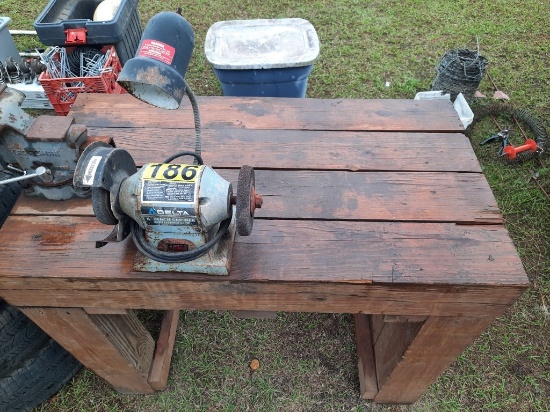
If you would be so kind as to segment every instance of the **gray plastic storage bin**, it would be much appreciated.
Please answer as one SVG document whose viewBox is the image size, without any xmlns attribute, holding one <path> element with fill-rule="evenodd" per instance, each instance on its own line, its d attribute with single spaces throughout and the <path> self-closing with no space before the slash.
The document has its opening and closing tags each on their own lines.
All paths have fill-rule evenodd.
<svg viewBox="0 0 550 412">
<path fill-rule="evenodd" d="M 112 20 L 108 21 L 93 21 L 93 15 L 96 8 L 103 0 L 51 0 L 35 21 L 34 26 L 40 40 L 43 44 L 51 46 L 78 46 L 67 41 L 67 30 L 86 29 L 86 39 L 84 45 L 114 45 L 122 65 L 129 59 L 134 57 L 141 38 L 142 32 L 138 9 L 138 0 L 122 0 L 120 6 Z"/>
<path fill-rule="evenodd" d="M 208 29 L 205 44 L 205 54 L 221 83 L 224 95 L 233 96 L 301 97 L 305 97 L 307 87 L 308 77 L 319 54 L 319 40 L 313 25 L 306 20 L 297 18 L 279 19 L 239 20 L 217 22 Z"/>
<path fill-rule="evenodd" d="M 20 57 L 18 50 L 9 32 L 8 25 L 11 20 L 9 17 L 0 17 L 0 63 L 4 64 L 7 57 L 13 57 L 15 61 L 19 61 Z"/>
</svg>

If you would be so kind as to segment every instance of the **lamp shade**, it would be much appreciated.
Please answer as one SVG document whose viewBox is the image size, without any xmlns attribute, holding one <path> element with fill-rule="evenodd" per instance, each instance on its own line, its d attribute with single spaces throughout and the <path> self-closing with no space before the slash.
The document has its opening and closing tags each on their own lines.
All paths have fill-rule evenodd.
<svg viewBox="0 0 550 412">
<path fill-rule="evenodd" d="M 177 109 L 185 93 L 186 85 L 184 78 L 189 64 L 194 46 L 194 31 L 185 18 L 175 12 L 161 12 L 152 17 L 144 31 L 135 57 L 127 61 L 119 75 L 117 81 L 126 91 L 135 97 L 154 106 L 167 109 Z"/>
</svg>

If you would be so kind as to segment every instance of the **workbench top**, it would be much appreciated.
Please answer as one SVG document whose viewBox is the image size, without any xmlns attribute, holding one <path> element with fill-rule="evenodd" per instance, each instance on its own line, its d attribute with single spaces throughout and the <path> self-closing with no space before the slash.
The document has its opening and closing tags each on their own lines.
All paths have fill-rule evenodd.
<svg viewBox="0 0 550 412">
<path fill-rule="evenodd" d="M 202 158 L 235 187 L 239 168 L 246 163 L 256 169 L 256 191 L 264 196 L 264 206 L 257 211 L 251 236 L 236 238 L 229 277 L 192 274 L 139 272 L 132 270 L 136 250 L 131 239 L 95 250 L 95 241 L 105 238 L 112 229 L 96 221 L 88 199 L 57 202 L 21 197 L 0 233 L 0 296 L 16 306 L 147 309 L 211 309 L 334 312 L 416 316 L 493 318 L 503 313 L 528 285 L 527 275 L 505 228 L 497 205 L 452 103 L 441 101 L 199 97 L 203 131 Z M 113 136 L 117 147 L 127 149 L 139 165 L 162 160 L 175 152 L 194 148 L 193 115 L 185 100 L 177 111 L 157 110 L 127 95 L 80 94 L 70 114 L 87 127 L 89 135 Z"/>
</svg>

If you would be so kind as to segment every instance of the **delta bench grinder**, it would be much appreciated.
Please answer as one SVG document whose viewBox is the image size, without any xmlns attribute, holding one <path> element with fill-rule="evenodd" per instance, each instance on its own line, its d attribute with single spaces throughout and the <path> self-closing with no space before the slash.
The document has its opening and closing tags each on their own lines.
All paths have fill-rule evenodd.
<svg viewBox="0 0 550 412">
<path fill-rule="evenodd" d="M 154 16 L 145 28 L 135 57 L 127 61 L 117 80 L 130 94 L 153 106 L 177 110 L 184 95 L 188 96 L 193 109 L 196 135 L 195 151 L 183 151 L 170 156 L 161 163 L 148 163 L 139 170 L 128 151 L 115 147 L 114 142 L 101 139 L 87 142 L 74 169 L 72 196 L 91 195 L 93 211 L 100 223 L 116 226 L 106 239 L 96 242 L 96 248 L 124 240 L 130 233 L 139 252 L 134 260 L 134 269 L 138 271 L 167 271 L 221 275 L 229 274 L 235 232 L 244 237 L 251 233 L 255 209 L 262 206 L 262 197 L 255 192 L 255 179 L 253 167 L 245 166 L 240 169 L 236 195 L 231 184 L 220 176 L 209 166 L 204 165 L 201 157 L 200 122 L 198 106 L 193 93 L 184 79 L 194 45 L 194 33 L 188 22 L 179 13 L 163 12 Z M 181 164 L 172 162 L 182 156 L 191 156 L 194 164 Z"/>
</svg>

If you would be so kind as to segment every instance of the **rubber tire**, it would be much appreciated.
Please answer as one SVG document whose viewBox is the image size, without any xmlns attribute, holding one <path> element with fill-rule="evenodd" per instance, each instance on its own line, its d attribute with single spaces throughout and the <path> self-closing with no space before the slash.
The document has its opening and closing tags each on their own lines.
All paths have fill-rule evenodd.
<svg viewBox="0 0 550 412">
<path fill-rule="evenodd" d="M 28 358 L 32 356 L 42 347 L 46 344 L 49 338 L 44 332 L 17 309 L 0 299 L 0 378 L 7 376 L 13 369 L 17 368 Z"/>
<path fill-rule="evenodd" d="M 74 357 L 53 340 L 18 310 L 0 299 L 0 412 L 29 411 L 48 399 L 67 383 L 82 366 Z M 0 229 L 9 215 L 22 190 L 22 186 L 18 182 L 6 185 L 0 185 Z M 0 181 L 13 176 L 0 170 Z"/>
<path fill-rule="evenodd" d="M 19 182 L 15 182 L 7 185 L 0 185 L 0 228 L 2 227 L 5 221 L 9 215 L 22 190 L 22 188 Z M 0 180 L 7 179 L 13 177 L 13 175 L 0 170 Z"/>
<path fill-rule="evenodd" d="M 29 411 L 47 400 L 67 383 L 82 366 L 78 361 L 57 343 L 52 338 L 34 356 L 27 359 L 19 368 L 12 371 L 9 376 L 0 378 L 0 410 L 4 412 L 14 412 Z"/>
</svg>

